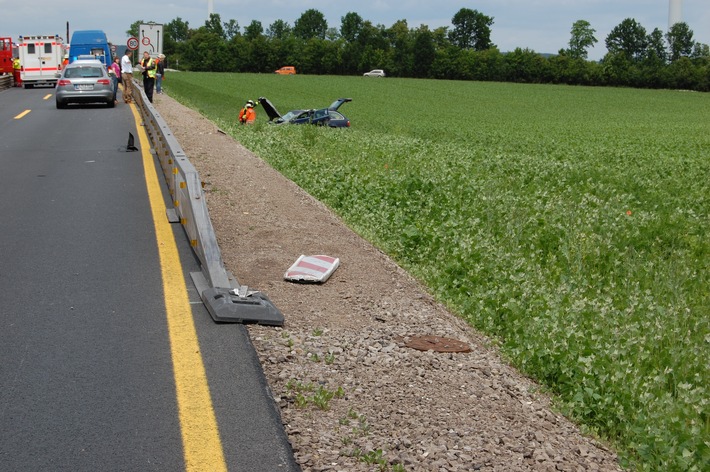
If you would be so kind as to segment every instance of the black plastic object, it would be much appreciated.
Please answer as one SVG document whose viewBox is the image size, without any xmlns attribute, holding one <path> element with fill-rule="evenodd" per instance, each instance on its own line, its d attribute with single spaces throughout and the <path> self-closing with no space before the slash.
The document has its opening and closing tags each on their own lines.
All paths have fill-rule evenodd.
<svg viewBox="0 0 710 472">
<path fill-rule="evenodd" d="M 133 134 L 129 132 L 129 136 L 128 141 L 126 148 L 126 152 L 131 152 L 138 151 L 138 149 L 135 145 L 135 139 Z"/>
<path fill-rule="evenodd" d="M 258 292 L 243 297 L 233 293 L 229 290 L 221 288 L 209 288 L 201 292 L 201 298 L 215 322 L 232 323 L 252 323 L 271 326 L 284 326 L 284 316 L 264 293 Z"/>
</svg>

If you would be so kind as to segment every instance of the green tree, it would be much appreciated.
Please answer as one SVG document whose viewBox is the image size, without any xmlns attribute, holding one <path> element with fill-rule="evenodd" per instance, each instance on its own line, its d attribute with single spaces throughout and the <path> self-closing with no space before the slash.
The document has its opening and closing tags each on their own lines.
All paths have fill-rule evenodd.
<svg viewBox="0 0 710 472">
<path fill-rule="evenodd" d="M 201 27 L 193 33 L 183 48 L 181 56 L 180 65 L 188 70 L 220 72 L 229 70 L 231 62 L 229 58 L 227 44 L 222 37 L 211 31 L 206 27 Z"/>
<path fill-rule="evenodd" d="M 252 22 L 245 28 L 244 33 L 245 38 L 249 41 L 253 41 L 262 36 L 264 31 L 263 27 L 261 22 L 256 20 L 252 20 Z"/>
<path fill-rule="evenodd" d="M 631 86 L 636 83 L 635 78 L 636 74 L 635 61 L 627 56 L 626 52 L 620 51 L 613 53 L 608 51 L 603 60 L 603 68 L 602 72 L 604 78 L 605 84 L 615 86 Z"/>
<path fill-rule="evenodd" d="M 259 73 L 272 72 L 276 66 L 274 66 L 273 52 L 272 51 L 271 44 L 264 35 L 259 34 L 248 40 L 247 55 L 247 63 L 244 69 L 245 71 Z M 252 24 L 257 23 L 261 26 L 261 23 L 253 19 Z M 256 32 L 256 27 L 254 32 Z"/>
<path fill-rule="evenodd" d="M 546 77 L 546 60 L 538 53 L 529 49 L 516 48 L 515 50 L 505 55 L 504 58 L 507 70 L 505 80 L 514 82 L 533 83 L 543 82 Z"/>
<path fill-rule="evenodd" d="M 435 44 L 435 47 L 437 50 L 444 49 L 450 46 L 451 44 L 448 38 L 448 27 L 437 27 L 432 33 L 432 38 Z"/>
<path fill-rule="evenodd" d="M 334 27 L 328 27 L 326 31 L 325 39 L 329 41 L 334 42 L 340 39 L 340 34 L 338 29 Z"/>
<path fill-rule="evenodd" d="M 233 37 L 227 44 L 228 65 L 229 69 L 228 70 L 232 72 L 244 72 L 248 71 L 249 61 L 249 43 L 243 35 L 238 35 Z"/>
<path fill-rule="evenodd" d="M 571 37 L 569 43 L 568 55 L 575 59 L 587 59 L 588 55 L 588 48 L 592 46 L 599 41 L 594 35 L 596 31 L 592 28 L 590 23 L 585 20 L 578 20 L 573 25 L 571 31 Z"/>
<path fill-rule="evenodd" d="M 385 31 L 390 42 L 391 60 L 387 67 L 394 76 L 412 76 L 414 68 L 413 43 L 413 39 L 406 20 L 402 19 L 395 22 L 391 27 Z"/>
<path fill-rule="evenodd" d="M 189 35 L 189 23 L 184 21 L 178 16 L 177 18 L 168 23 L 164 27 L 164 33 L 174 41 L 177 42 L 182 42 L 187 40 Z M 136 24 L 136 32 L 138 27 Z"/>
<path fill-rule="evenodd" d="M 240 34 L 240 27 L 237 21 L 233 19 L 228 20 L 230 21 L 224 23 L 223 25 L 225 36 L 228 41 L 232 39 Z"/>
<path fill-rule="evenodd" d="M 452 19 L 453 30 L 450 32 L 449 37 L 452 43 L 462 49 L 474 49 L 478 51 L 486 50 L 494 46 L 490 39 L 491 29 L 493 22 L 493 18 L 485 15 L 476 10 L 472 10 L 467 8 L 462 8 L 456 13 Z"/>
<path fill-rule="evenodd" d="M 323 74 L 324 72 L 322 62 L 326 53 L 326 41 L 318 38 L 312 38 L 305 42 L 302 50 L 300 68 L 300 72 L 308 74 Z"/>
<path fill-rule="evenodd" d="M 691 90 L 698 89 L 703 80 L 702 73 L 702 69 L 694 66 L 691 60 L 687 57 L 681 55 L 677 60 L 672 62 L 668 67 L 669 88 Z"/>
<path fill-rule="evenodd" d="M 680 22 L 672 25 L 666 36 L 668 42 L 670 59 L 671 61 L 675 61 L 682 57 L 687 57 L 692 54 L 694 43 L 693 36 L 693 32 L 685 22 Z"/>
<path fill-rule="evenodd" d="M 501 81 L 505 80 L 506 74 L 505 56 L 496 48 L 494 47 L 486 50 L 473 52 L 473 58 L 475 66 L 474 71 L 474 80 L 497 81 Z"/>
<path fill-rule="evenodd" d="M 693 49 L 692 57 L 696 59 L 703 58 L 705 59 L 710 58 L 710 46 L 707 44 L 696 42 Z"/>
<path fill-rule="evenodd" d="M 413 58 L 416 65 L 413 76 L 423 78 L 430 77 L 432 66 L 436 57 L 436 51 L 433 34 L 426 25 L 421 25 L 418 29 L 414 31 L 414 51 Z"/>
<path fill-rule="evenodd" d="M 267 28 L 266 34 L 269 38 L 282 40 L 288 38 L 292 33 L 292 29 L 290 25 L 286 22 L 284 20 L 278 19 Z"/>
<path fill-rule="evenodd" d="M 649 61 L 656 61 L 665 63 L 667 56 L 665 45 L 664 36 L 661 30 L 656 27 L 647 38 L 647 46 L 646 59 Z"/>
<path fill-rule="evenodd" d="M 606 39 L 606 45 L 608 52 L 613 55 L 620 53 L 630 60 L 637 60 L 642 59 L 647 48 L 647 36 L 645 28 L 638 23 L 634 19 L 628 18 L 623 20 L 620 24 L 614 27 Z"/>
<path fill-rule="evenodd" d="M 219 14 L 212 13 L 206 21 L 204 26 L 208 32 L 215 33 L 220 39 L 226 39 L 226 35 L 222 24 L 221 19 Z"/>
<path fill-rule="evenodd" d="M 659 28 L 655 28 L 648 36 L 648 40 L 647 49 L 643 61 L 641 61 L 640 70 L 642 86 L 653 88 L 661 88 L 665 86 L 664 72 L 667 62 L 667 55 L 663 33 Z"/>
<path fill-rule="evenodd" d="M 327 28 L 327 23 L 324 16 L 320 11 L 313 9 L 309 9 L 300 16 L 295 22 L 293 31 L 296 36 L 305 40 L 311 39 L 312 38 L 325 39 Z"/>
<path fill-rule="evenodd" d="M 554 83 L 560 83 L 572 85 L 599 85 L 601 81 L 601 66 L 596 61 L 589 61 L 582 59 L 574 59 L 567 55 L 558 55 L 549 58 L 546 62 L 546 69 L 548 74 L 547 81 Z"/>
<path fill-rule="evenodd" d="M 437 48 L 436 52 L 436 56 L 431 68 L 430 77 L 438 79 L 461 79 L 457 65 L 458 56 L 464 51 L 453 45 L 447 41 L 447 45 Z"/>
<path fill-rule="evenodd" d="M 363 26 L 363 19 L 358 13 L 350 12 L 341 18 L 341 23 L 340 34 L 346 41 L 351 43 L 357 40 Z"/>
</svg>

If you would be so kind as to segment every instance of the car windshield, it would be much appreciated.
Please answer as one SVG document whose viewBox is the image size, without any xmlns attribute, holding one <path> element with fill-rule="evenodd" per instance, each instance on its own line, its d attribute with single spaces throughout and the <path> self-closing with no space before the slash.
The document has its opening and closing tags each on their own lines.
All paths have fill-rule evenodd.
<svg viewBox="0 0 710 472">
<path fill-rule="evenodd" d="M 65 72 L 65 78 L 98 78 L 102 77 L 102 67 L 76 67 L 74 68 L 68 68 Z"/>
<path fill-rule="evenodd" d="M 290 121 L 296 118 L 302 113 L 303 113 L 303 110 L 293 110 L 295 111 L 290 111 L 283 115 L 282 118 L 283 121 Z"/>
</svg>

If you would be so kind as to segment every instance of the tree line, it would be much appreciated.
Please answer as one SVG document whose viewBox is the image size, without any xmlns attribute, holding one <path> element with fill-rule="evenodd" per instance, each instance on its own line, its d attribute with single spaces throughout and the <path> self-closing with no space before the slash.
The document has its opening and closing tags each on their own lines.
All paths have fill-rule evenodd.
<svg viewBox="0 0 710 472">
<path fill-rule="evenodd" d="M 568 47 L 559 50 L 557 54 L 541 54 L 527 48 L 517 48 L 513 51 L 501 52 L 490 40 L 494 19 L 476 10 L 462 8 L 452 18 L 452 26 L 431 29 L 426 25 L 410 28 L 405 20 L 399 20 L 389 27 L 366 20 L 353 11 L 343 15 L 339 28 L 329 27 L 323 14 L 315 9 L 308 9 L 292 24 L 278 19 L 266 28 L 257 20 L 242 28 L 236 20 L 222 21 L 219 14 L 212 14 L 205 24 L 195 29 L 179 17 L 164 25 L 164 50 L 170 67 L 193 71 L 269 73 L 284 65 L 294 65 L 301 74 L 359 75 L 371 69 L 385 69 L 389 76 L 398 77 L 605 86 L 628 86 L 642 88 L 665 88 L 710 91 L 710 46 L 694 41 L 692 31 L 686 23 L 676 23 L 665 33 L 656 28 L 650 33 L 634 19 L 626 18 L 605 37 L 607 52 L 601 61 L 588 61 L 588 49 L 597 43 L 596 32 L 587 20 L 578 20 L 572 25 Z M 138 38 L 138 26 L 147 22 L 140 20 L 133 23 L 127 33 Z"/>
</svg>

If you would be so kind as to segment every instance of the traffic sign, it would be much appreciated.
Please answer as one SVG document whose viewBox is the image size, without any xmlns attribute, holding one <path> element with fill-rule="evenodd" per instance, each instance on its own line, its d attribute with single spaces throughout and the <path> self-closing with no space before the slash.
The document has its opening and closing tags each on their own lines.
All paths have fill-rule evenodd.
<svg viewBox="0 0 710 472">
<path fill-rule="evenodd" d="M 139 43 L 138 39 L 135 37 L 130 37 L 127 41 L 127 48 L 130 50 L 134 50 L 138 49 Z"/>
<path fill-rule="evenodd" d="M 162 52 L 163 42 L 163 24 L 148 23 L 139 25 L 139 36 L 140 41 L 138 51 L 141 58 L 145 52 L 148 52 L 150 56 L 154 58 L 159 56 Z"/>
</svg>

